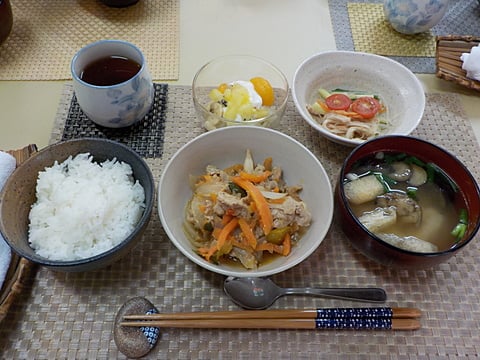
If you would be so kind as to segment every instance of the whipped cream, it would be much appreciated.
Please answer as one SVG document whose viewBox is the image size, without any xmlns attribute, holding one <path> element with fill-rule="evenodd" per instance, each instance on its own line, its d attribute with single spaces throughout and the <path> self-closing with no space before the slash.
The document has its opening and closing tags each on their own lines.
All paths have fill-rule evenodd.
<svg viewBox="0 0 480 360">
<path fill-rule="evenodd" d="M 261 96 L 257 93 L 254 87 L 252 82 L 248 81 L 238 80 L 240 81 L 235 81 L 230 84 L 231 85 L 237 84 L 242 86 L 247 89 L 249 95 L 249 99 L 252 106 L 256 108 L 260 108 L 262 104 L 262 100 Z"/>
<path fill-rule="evenodd" d="M 471 49 L 471 53 L 463 53 L 460 58 L 463 62 L 462 69 L 466 71 L 466 75 L 467 77 L 475 80 L 480 81 L 480 44 Z"/>
</svg>

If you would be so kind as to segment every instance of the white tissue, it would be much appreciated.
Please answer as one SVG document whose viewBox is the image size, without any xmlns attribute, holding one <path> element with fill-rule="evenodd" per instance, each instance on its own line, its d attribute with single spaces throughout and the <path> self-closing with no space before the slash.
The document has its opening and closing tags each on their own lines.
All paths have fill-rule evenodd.
<svg viewBox="0 0 480 360">
<path fill-rule="evenodd" d="M 469 78 L 474 79 L 480 81 L 480 45 L 478 45 L 474 47 L 473 46 L 470 53 L 463 53 L 460 58 L 463 61 L 462 68 L 464 70 L 468 73 L 465 75 Z"/>
<path fill-rule="evenodd" d="M 13 172 L 16 166 L 16 162 L 15 158 L 7 153 L 0 151 L 0 191 L 1 191 L 11 173 Z M 0 233 L 0 290 L 2 287 L 10 264 L 11 258 L 11 250 Z"/>
</svg>

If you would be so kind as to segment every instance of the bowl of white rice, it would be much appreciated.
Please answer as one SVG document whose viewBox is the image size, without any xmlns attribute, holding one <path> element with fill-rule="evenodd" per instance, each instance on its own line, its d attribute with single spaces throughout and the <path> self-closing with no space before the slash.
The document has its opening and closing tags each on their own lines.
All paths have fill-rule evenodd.
<svg viewBox="0 0 480 360">
<path fill-rule="evenodd" d="M 153 204 L 155 186 L 152 174 L 147 164 L 134 150 L 113 140 L 87 138 L 61 142 L 48 146 L 31 157 L 15 170 L 6 183 L 0 197 L 0 231 L 13 251 L 33 262 L 54 270 L 69 272 L 89 271 L 104 267 L 118 260 L 129 252 L 139 241 L 150 220 Z"/>
</svg>

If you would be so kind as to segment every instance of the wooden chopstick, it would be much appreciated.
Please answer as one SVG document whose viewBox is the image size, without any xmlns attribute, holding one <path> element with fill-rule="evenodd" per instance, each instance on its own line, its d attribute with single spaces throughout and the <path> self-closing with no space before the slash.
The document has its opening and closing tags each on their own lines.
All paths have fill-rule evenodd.
<svg viewBox="0 0 480 360">
<path fill-rule="evenodd" d="M 403 318 L 416 318 L 421 317 L 421 311 L 416 308 L 401 308 L 375 307 L 373 308 L 338 308 L 316 309 L 305 309 L 299 310 L 295 309 L 277 310 L 254 310 L 203 312 L 177 313 L 167 313 L 135 315 L 125 315 L 123 320 L 142 320 L 146 321 L 159 320 L 171 320 L 214 319 L 286 319 L 290 318 L 299 319 L 308 319 L 342 317 L 361 317 L 368 318 L 380 317 Z"/>
<path fill-rule="evenodd" d="M 295 329 L 377 329 L 414 330 L 420 328 L 420 323 L 417 318 L 421 317 L 421 310 L 414 308 L 397 308 L 381 307 L 379 308 L 338 308 L 295 310 L 226 311 L 212 312 L 170 313 L 142 315 L 125 315 L 120 325 L 132 327 L 164 327 L 187 328 L 220 328 Z"/>
<path fill-rule="evenodd" d="M 129 321 L 120 323 L 120 325 L 129 327 L 194 328 L 253 329 L 364 329 L 393 330 L 415 330 L 421 327 L 420 323 L 417 319 L 407 318 L 396 318 L 392 319 L 382 318 L 370 319 L 360 318 L 334 319 L 294 319 L 290 318 L 280 319 L 254 319 L 250 318 L 238 319 L 191 319 L 169 320 L 137 321 Z"/>
</svg>

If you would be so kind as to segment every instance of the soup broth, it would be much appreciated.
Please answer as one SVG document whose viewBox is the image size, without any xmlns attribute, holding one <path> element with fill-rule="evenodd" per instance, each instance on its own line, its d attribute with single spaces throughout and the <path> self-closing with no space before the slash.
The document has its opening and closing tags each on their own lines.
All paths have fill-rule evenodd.
<svg viewBox="0 0 480 360">
<path fill-rule="evenodd" d="M 381 154 L 356 164 L 344 180 L 345 193 L 349 199 L 349 204 L 353 213 L 371 232 L 395 246 L 411 250 L 385 239 L 385 234 L 394 234 L 395 239 L 400 238 L 404 241 L 411 241 L 411 236 L 434 245 L 435 250 L 426 250 L 421 252 L 443 251 L 452 248 L 460 239 L 450 233 L 459 222 L 460 210 L 466 206 L 458 207 L 458 187 L 441 169 L 433 164 L 426 164 L 418 159 L 401 154 Z M 358 179 L 362 179 L 363 184 L 359 183 Z M 366 181 L 370 177 L 370 184 Z"/>
</svg>

